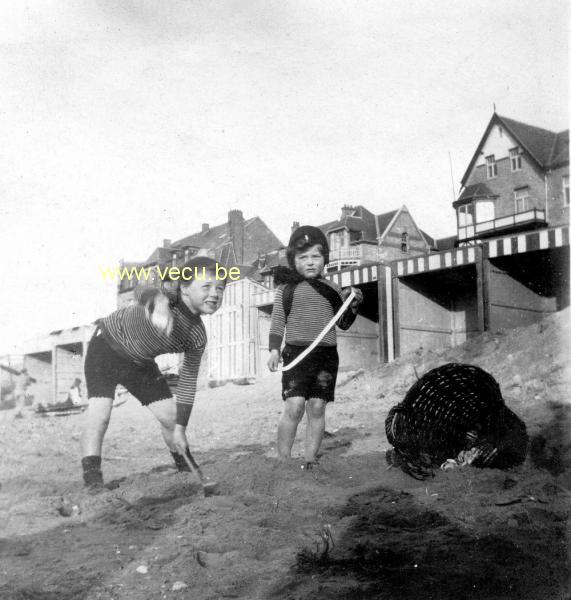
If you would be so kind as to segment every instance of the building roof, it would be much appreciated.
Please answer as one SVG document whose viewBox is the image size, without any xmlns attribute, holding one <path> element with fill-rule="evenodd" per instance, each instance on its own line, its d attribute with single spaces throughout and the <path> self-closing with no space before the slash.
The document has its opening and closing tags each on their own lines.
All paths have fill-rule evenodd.
<svg viewBox="0 0 571 600">
<path fill-rule="evenodd" d="M 191 248 L 197 251 L 206 252 L 219 262 L 228 265 L 233 265 L 237 263 L 230 225 L 226 223 L 211 227 L 206 226 L 199 232 L 191 234 L 172 243 L 167 247 L 157 247 L 149 257 L 144 264 L 163 264 L 171 261 L 173 252 Z M 257 259 L 258 245 L 264 246 L 259 250 L 265 251 L 269 249 L 283 247 L 282 243 L 265 224 L 258 216 L 243 220 L 244 233 L 243 240 L 243 264 L 251 264 Z"/>
<path fill-rule="evenodd" d="M 558 133 L 514 120 L 494 113 L 462 179 L 462 186 L 466 182 L 479 155 L 481 149 L 493 126 L 497 124 L 502 125 L 514 138 L 521 147 L 527 152 L 540 168 L 547 170 L 569 163 L 569 129 Z"/>
<path fill-rule="evenodd" d="M 195 233 L 185 237 L 173 243 L 171 247 L 181 249 L 186 247 L 212 249 L 222 246 L 230 241 L 230 234 L 228 222 L 220 225 L 208 228 L 208 231 Z M 244 221 L 244 226 L 252 222 L 256 217 Z"/>
<path fill-rule="evenodd" d="M 165 263 L 170 261 L 172 257 L 172 252 L 167 249 L 163 247 L 157 247 L 151 254 L 147 259 L 144 264 L 146 265 L 159 264 Z M 132 262 L 130 263 L 124 263 L 124 266 L 138 266 L 138 263 Z"/>
<path fill-rule="evenodd" d="M 501 120 L 511 133 L 544 169 L 553 168 L 555 159 L 566 152 L 568 160 L 569 130 L 558 133 L 536 127 L 504 117 L 498 115 Z"/>
<path fill-rule="evenodd" d="M 435 241 L 437 250 L 442 251 L 454 249 L 456 246 L 457 239 L 458 239 L 456 235 L 451 236 L 440 238 Z"/>
<path fill-rule="evenodd" d="M 497 198 L 498 194 L 494 194 L 490 189 L 485 183 L 478 183 L 466 187 L 462 192 L 459 198 L 452 204 L 455 209 L 458 206 L 477 198 Z"/>
<path fill-rule="evenodd" d="M 433 249 L 437 248 L 436 242 L 434 238 L 428 234 L 423 230 L 419 228 L 420 232 L 431 249 Z"/>
<path fill-rule="evenodd" d="M 361 205 L 353 207 L 344 207 L 344 213 L 341 218 L 318 226 L 325 234 L 332 230 L 345 228 L 351 232 L 361 232 L 361 239 L 367 241 L 376 241 L 377 237 L 377 231 L 375 223 L 375 215 Z"/>
<path fill-rule="evenodd" d="M 378 226 L 378 236 L 381 238 L 399 211 L 399 209 L 388 212 L 377 215 L 376 218 Z"/>
</svg>

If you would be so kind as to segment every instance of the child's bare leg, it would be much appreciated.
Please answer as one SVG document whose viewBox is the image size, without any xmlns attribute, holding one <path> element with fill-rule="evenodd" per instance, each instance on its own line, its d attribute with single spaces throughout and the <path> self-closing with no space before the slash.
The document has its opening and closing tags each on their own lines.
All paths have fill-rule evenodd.
<svg viewBox="0 0 571 600">
<path fill-rule="evenodd" d="M 325 428 L 325 412 L 326 404 L 325 400 L 317 398 L 312 398 L 307 401 L 306 410 L 308 420 L 305 443 L 305 461 L 312 464 L 315 460 L 321 444 Z"/>
<path fill-rule="evenodd" d="M 172 396 L 171 398 L 156 401 L 151 403 L 147 407 L 158 421 L 160 425 L 163 438 L 167 446 L 171 452 L 177 452 L 173 440 L 173 435 L 176 418 L 176 405 L 175 400 Z"/>
<path fill-rule="evenodd" d="M 86 421 L 83 433 L 82 443 L 83 453 L 84 456 L 101 456 L 103 439 L 109 424 L 114 399 L 105 397 L 96 397 L 88 399 L 88 406 L 86 414 Z"/>
<path fill-rule="evenodd" d="M 286 459 L 291 457 L 291 451 L 296 435 L 298 425 L 302 418 L 304 413 L 305 401 L 304 397 L 293 397 L 285 399 L 284 408 L 278 427 L 278 456 L 282 459 Z"/>
</svg>

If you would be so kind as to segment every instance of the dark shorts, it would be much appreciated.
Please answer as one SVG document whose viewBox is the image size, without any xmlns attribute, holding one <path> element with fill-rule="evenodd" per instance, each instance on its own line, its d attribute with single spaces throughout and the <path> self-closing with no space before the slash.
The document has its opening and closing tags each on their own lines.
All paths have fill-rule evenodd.
<svg viewBox="0 0 571 600">
<path fill-rule="evenodd" d="M 327 402 L 333 402 L 339 361 L 336 347 L 318 346 L 298 364 L 290 370 L 282 373 L 282 396 L 284 400 L 291 397 L 316 398 L 322 399 Z M 283 365 L 286 366 L 305 350 L 306 346 L 294 346 L 286 344 L 282 352 Z"/>
<path fill-rule="evenodd" d="M 172 397 L 172 392 L 154 360 L 145 365 L 140 365 L 120 355 L 111 348 L 101 333 L 92 338 L 89 344 L 85 360 L 85 374 L 88 398 L 101 397 L 114 398 L 117 384 L 124 386 L 144 407 L 156 401 Z"/>
</svg>

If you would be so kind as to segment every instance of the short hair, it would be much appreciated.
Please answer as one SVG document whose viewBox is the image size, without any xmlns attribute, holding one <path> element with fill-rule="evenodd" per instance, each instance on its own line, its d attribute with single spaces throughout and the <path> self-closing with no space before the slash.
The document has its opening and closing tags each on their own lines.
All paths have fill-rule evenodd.
<svg viewBox="0 0 571 600">
<path fill-rule="evenodd" d="M 225 266 L 213 259 L 207 256 L 197 256 L 192 258 L 179 268 L 182 274 L 187 268 L 196 274 L 197 272 L 199 275 L 196 279 L 201 280 L 200 272 L 208 272 L 216 275 L 217 280 L 223 281 L 225 285 L 228 274 L 228 270 Z M 181 277 L 178 281 L 179 286 L 188 287 L 195 279 L 194 275 L 187 279 Z M 219 270 L 223 271 L 225 277 L 220 276 Z"/>
</svg>

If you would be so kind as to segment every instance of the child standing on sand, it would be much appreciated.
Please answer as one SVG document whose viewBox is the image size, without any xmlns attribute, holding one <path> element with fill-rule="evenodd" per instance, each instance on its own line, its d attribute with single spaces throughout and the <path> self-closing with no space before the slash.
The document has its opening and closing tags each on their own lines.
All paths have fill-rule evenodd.
<svg viewBox="0 0 571 600">
<path fill-rule="evenodd" d="M 215 313 L 221 305 L 225 288 L 226 279 L 219 279 L 217 263 L 208 257 L 195 257 L 180 270 L 194 272 L 196 276 L 181 281 L 177 293 L 170 297 L 155 288 L 148 287 L 136 288 L 137 303 L 120 309 L 98 321 L 98 328 L 89 345 L 85 361 L 85 373 L 89 400 L 83 439 L 83 476 L 85 484 L 92 492 L 104 488 L 101 467 L 101 456 L 103 440 L 109 423 L 117 383 L 122 385 L 153 413 L 159 423 L 164 440 L 171 452 L 176 465 L 180 471 L 189 470 L 182 455 L 188 452 L 186 429 L 193 406 L 201 358 L 207 342 L 206 331 L 200 315 Z M 176 400 L 153 358 L 162 354 L 183 352 L 184 358 L 177 388 Z"/>
<path fill-rule="evenodd" d="M 277 268 L 274 280 L 277 285 L 272 315 L 269 339 L 270 356 L 268 363 L 269 371 L 276 371 L 281 357 L 285 367 L 304 351 L 317 337 L 343 304 L 343 300 L 349 296 L 351 289 L 341 289 L 323 277 L 324 266 L 329 261 L 329 249 L 326 237 L 320 229 L 310 226 L 301 226 L 292 233 L 286 252 L 289 268 Z M 284 410 L 278 426 L 278 454 L 282 460 L 290 457 L 298 426 L 305 412 L 308 420 L 305 443 L 305 454 L 306 468 L 313 468 L 325 428 L 325 410 L 327 403 L 333 402 L 338 366 L 336 333 L 334 326 L 324 337 L 313 351 L 290 370 L 282 374 L 282 396 L 285 403 Z M 356 297 L 336 324 L 342 329 L 348 329 L 354 321 L 363 296 L 361 290 L 353 289 Z M 285 347 L 280 352 L 285 331 Z"/>
</svg>

